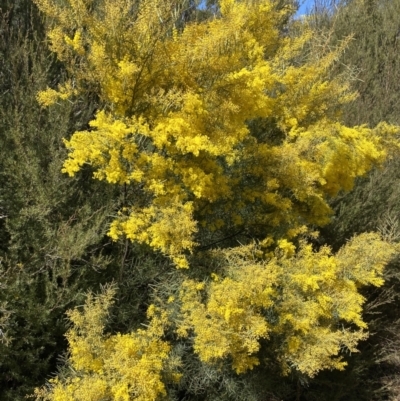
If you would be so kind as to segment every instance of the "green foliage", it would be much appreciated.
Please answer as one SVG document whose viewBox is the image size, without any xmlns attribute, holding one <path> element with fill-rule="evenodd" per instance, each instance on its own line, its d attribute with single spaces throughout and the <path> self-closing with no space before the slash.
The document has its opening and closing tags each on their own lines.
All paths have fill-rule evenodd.
<svg viewBox="0 0 400 401">
<path fill-rule="evenodd" d="M 359 1 L 336 1 L 336 7 L 329 8 L 319 7 L 321 12 L 312 17 L 313 23 L 329 38 L 330 44 L 334 46 L 347 35 L 352 35 L 348 50 L 342 54 L 334 74 L 347 74 L 352 78 L 351 87 L 358 92 L 358 97 L 343 110 L 343 118 L 348 123 L 365 123 L 372 126 L 382 119 L 399 125 L 399 85 L 400 69 L 398 53 L 399 37 L 398 17 L 400 1 L 371 0 Z M 331 375 L 323 374 L 309 389 L 305 398 L 331 400 L 332 394 L 338 399 L 348 400 L 395 399 L 398 395 L 397 377 L 398 373 L 398 365 L 395 356 L 399 347 L 398 339 L 395 334 L 398 327 L 399 312 L 397 307 L 400 291 L 398 277 L 398 261 L 389 265 L 385 274 L 387 283 L 378 291 L 369 290 L 365 294 L 368 300 L 366 319 L 374 335 L 361 346 L 361 355 L 349 359 L 349 375 L 336 374 Z M 331 223 L 321 230 L 323 239 L 337 249 L 355 234 L 366 231 L 378 230 L 388 238 L 399 241 L 398 215 L 400 211 L 399 195 L 399 158 L 397 152 L 393 152 L 384 166 L 357 180 L 354 190 L 349 193 L 342 193 L 330 202 L 335 212 Z M 325 1 L 318 1 L 319 6 Z"/>
<path fill-rule="evenodd" d="M 352 34 L 353 38 L 352 42 L 342 58 L 343 65 L 354 71 L 354 81 L 352 86 L 359 94 L 358 99 L 346 109 L 344 115 L 345 121 L 355 124 L 368 124 L 372 126 L 381 121 L 385 121 L 396 124 L 399 122 L 400 108 L 397 95 L 400 89 L 400 61 L 398 55 L 400 43 L 400 28 L 397 17 L 400 11 L 400 2 L 396 0 L 354 0 L 347 3 L 346 7 L 340 7 L 333 20 L 334 35 L 338 38 Z"/>
<path fill-rule="evenodd" d="M 400 64 L 398 55 L 399 35 L 398 15 L 400 11 L 400 2 L 396 0 L 392 1 L 378 0 L 355 0 L 344 2 L 336 2 L 335 12 L 329 14 L 326 10 L 320 7 L 323 12 L 312 16 L 313 23 L 328 36 L 330 45 L 334 46 L 346 36 L 353 35 L 347 50 L 340 57 L 340 61 L 333 70 L 333 75 L 346 73 L 352 78 L 351 87 L 358 93 L 358 97 L 343 110 L 343 118 L 347 123 L 356 124 L 364 123 L 373 126 L 380 121 L 386 121 L 396 124 L 400 124 L 400 103 L 398 99 L 400 76 Z M 353 192 L 349 193 L 342 193 L 331 203 L 335 210 L 335 218 L 331 225 L 323 232 L 326 240 L 337 248 L 353 235 L 368 230 L 376 230 L 388 220 L 393 220 L 399 211 L 398 196 L 398 153 L 394 152 L 383 169 L 375 169 L 368 177 L 360 178 Z"/>
<path fill-rule="evenodd" d="M 30 2 L 3 2 L 0 17 L 0 93 L 0 284 L 0 396 L 1 400 L 20 400 L 55 369 L 58 356 L 62 353 L 66 345 L 64 337 L 65 327 L 64 315 L 66 308 L 81 301 L 83 292 L 90 286 L 98 287 L 98 274 L 94 271 L 104 269 L 110 262 L 101 254 L 108 216 L 113 208 L 112 191 L 97 185 L 86 185 L 87 180 L 84 176 L 79 180 L 67 180 L 60 171 L 66 153 L 60 140 L 73 129 L 84 126 L 92 114 L 93 106 L 87 103 L 83 109 L 79 102 L 44 111 L 36 101 L 37 92 L 50 81 L 58 80 L 63 73 L 59 65 L 43 46 L 41 33 L 43 29 L 37 9 Z"/>
</svg>

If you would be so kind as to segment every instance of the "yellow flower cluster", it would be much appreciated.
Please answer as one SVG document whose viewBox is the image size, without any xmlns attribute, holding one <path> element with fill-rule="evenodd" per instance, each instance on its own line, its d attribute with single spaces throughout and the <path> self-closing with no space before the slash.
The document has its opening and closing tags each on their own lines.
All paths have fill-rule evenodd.
<svg viewBox="0 0 400 401">
<path fill-rule="evenodd" d="M 372 130 L 365 127 L 348 128 L 338 123 L 338 109 L 353 98 L 342 78 L 327 80 L 329 69 L 345 45 L 333 51 L 301 58 L 302 49 L 310 42 L 313 33 L 306 27 L 299 27 L 300 35 L 281 35 L 280 30 L 292 9 L 278 7 L 273 0 L 220 0 L 220 17 L 181 26 L 180 15 L 187 0 L 119 0 L 72 0 L 60 3 L 54 0 L 35 0 L 41 10 L 53 20 L 53 26 L 48 34 L 52 49 L 65 64 L 74 80 L 74 88 L 49 89 L 39 94 L 39 101 L 45 105 L 88 87 L 95 88 L 108 111 L 98 111 L 89 131 L 77 132 L 65 143 L 70 152 L 63 171 L 74 176 L 86 163 L 94 167 L 94 177 L 116 184 L 130 184 L 135 194 L 130 215 L 125 214 L 111 226 L 110 235 L 115 239 L 122 235 L 147 244 L 170 256 L 177 266 L 188 267 L 184 255 L 193 250 L 198 225 L 213 231 L 226 227 L 246 227 L 258 234 L 288 237 L 305 224 L 326 224 L 331 213 L 326 198 L 342 189 L 350 189 L 356 177 L 362 175 L 385 158 L 384 138 L 397 130 L 385 125 Z M 181 229 L 172 229 L 174 213 L 180 220 Z"/>
<path fill-rule="evenodd" d="M 279 346 L 272 350 L 281 365 L 283 374 L 296 370 L 312 378 L 322 369 L 343 369 L 346 364 L 340 353 L 344 348 L 356 353 L 358 342 L 367 337 L 366 326 L 361 316 L 364 299 L 358 291 L 361 286 L 382 284 L 383 268 L 395 251 L 395 247 L 385 242 L 376 234 L 363 234 L 353 239 L 335 255 L 328 247 L 323 247 L 317 252 L 303 242 L 296 253 L 293 244 L 285 240 L 280 240 L 274 256 L 267 258 L 259 247 L 252 245 L 210 252 L 207 256 L 218 260 L 219 271 L 211 274 L 211 279 L 203 282 L 184 278 L 179 292 L 169 296 L 162 308 L 150 304 L 147 313 L 149 322 L 145 329 L 126 334 L 104 334 L 104 326 L 114 292 L 110 287 L 97 297 L 89 295 L 83 310 L 76 309 L 67 313 L 73 325 L 68 332 L 70 374 L 65 378 L 56 378 L 50 381 L 50 386 L 35 391 L 37 401 L 100 401 L 107 399 L 118 401 L 152 401 L 164 396 L 166 391 L 164 380 L 174 383 L 180 380 L 179 362 L 171 356 L 171 345 L 162 339 L 167 329 L 173 329 L 179 337 L 188 338 L 202 362 L 215 364 L 229 360 L 238 375 L 260 364 L 259 354 L 262 338 L 267 347 L 269 339 Z M 270 246 L 271 240 L 261 245 Z"/>
<path fill-rule="evenodd" d="M 355 353 L 357 343 L 367 337 L 366 326 L 362 319 L 362 306 L 365 300 L 358 292 L 360 286 L 371 284 L 378 286 L 383 283 L 382 277 L 383 269 L 395 250 L 375 234 L 363 234 L 353 239 L 334 256 L 327 246 L 314 253 L 310 245 L 303 244 L 295 255 L 286 252 L 264 261 L 256 257 L 257 249 L 250 246 L 215 252 L 226 259 L 225 278 L 215 275 L 207 285 L 187 279 L 182 286 L 180 297 L 182 304 L 181 310 L 184 318 L 177 331 L 180 336 L 188 336 L 192 329 L 195 333 L 194 350 L 204 362 L 212 363 L 227 357 L 232 358 L 232 368 L 239 374 L 259 364 L 257 353 L 260 347 L 260 338 L 280 338 L 281 347 L 275 352 L 285 374 L 295 369 L 311 377 L 323 369 L 342 369 L 346 364 L 339 355 L 343 347 Z M 285 249 L 293 250 L 286 243 L 281 245 Z"/>
<path fill-rule="evenodd" d="M 153 401 L 166 393 L 164 384 L 161 379 L 169 355 L 170 345 L 162 339 L 167 319 L 165 312 L 158 311 L 153 307 L 149 309 L 148 315 L 151 320 L 147 328 L 128 334 L 105 335 L 103 331 L 108 309 L 112 300 L 113 290 L 109 289 L 96 298 L 89 296 L 83 311 L 75 310 L 68 313 L 73 326 L 67 333 L 70 355 L 69 362 L 74 373 L 63 381 L 57 378 L 50 381 L 50 387 L 36 390 L 35 394 L 38 400 L 55 401 L 101 401 L 106 399 L 118 401 Z M 179 378 L 179 373 L 174 373 L 174 377 Z"/>
<path fill-rule="evenodd" d="M 218 17 L 182 24 L 182 16 L 188 0 L 34 0 L 49 19 L 51 48 L 65 65 L 72 80 L 56 89 L 47 89 L 37 96 L 44 107 L 87 90 L 96 90 L 102 105 L 87 130 L 75 133 L 65 143 L 70 153 L 62 171 L 73 176 L 87 164 L 93 169 L 95 178 L 112 184 L 129 186 L 130 196 L 108 231 L 114 241 L 123 236 L 168 255 L 177 267 L 189 268 L 187 256 L 204 237 L 211 238 L 219 230 L 245 231 L 260 239 L 260 248 L 248 245 L 211 254 L 225 261 L 222 268 L 204 281 L 185 279 L 180 290 L 168 295 L 163 310 L 149 307 L 149 327 L 129 334 L 104 335 L 102 323 L 111 294 L 89 300 L 83 312 L 74 311 L 69 314 L 74 326 L 68 333 L 71 366 L 76 373 L 64 380 L 55 380 L 49 390 L 38 390 L 37 396 L 52 401 L 153 400 L 166 393 L 161 377 L 171 346 L 162 339 L 165 326 L 175 327 L 177 335 L 188 338 L 204 364 L 230 360 L 236 373 L 243 373 L 259 364 L 259 348 L 270 339 L 285 374 L 293 369 L 312 377 L 322 369 L 342 369 L 345 364 L 339 353 L 343 347 L 355 352 L 357 343 L 367 335 L 361 314 L 364 298 L 357 292 L 362 285 L 382 285 L 382 270 L 394 249 L 374 234 L 364 234 L 352 240 L 334 256 L 328 247 L 315 252 L 305 242 L 296 250 L 294 238 L 307 231 L 309 226 L 327 224 L 331 213 L 327 199 L 342 190 L 351 190 L 356 177 L 364 175 L 374 165 L 382 164 L 399 128 L 384 124 L 372 129 L 363 126 L 350 128 L 340 124 L 340 108 L 354 97 L 341 77 L 329 80 L 329 70 L 346 44 L 332 50 L 313 52 L 314 34 L 302 21 L 286 36 L 281 30 L 292 10 L 272 0 L 220 0 Z"/>
</svg>

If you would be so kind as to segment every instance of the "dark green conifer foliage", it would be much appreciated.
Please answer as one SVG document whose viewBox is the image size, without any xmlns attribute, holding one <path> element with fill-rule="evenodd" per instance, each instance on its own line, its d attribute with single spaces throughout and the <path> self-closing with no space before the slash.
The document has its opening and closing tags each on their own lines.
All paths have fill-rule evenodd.
<svg viewBox="0 0 400 401">
<path fill-rule="evenodd" d="M 316 0 L 316 13 L 311 21 L 330 37 L 332 45 L 352 34 L 353 38 L 347 50 L 343 54 L 334 74 L 350 73 L 353 77 L 352 89 L 358 93 L 357 99 L 345 108 L 343 118 L 348 125 L 364 124 L 375 126 L 380 120 L 395 124 L 400 124 L 400 24 L 398 16 L 400 15 L 400 0 Z M 399 155 L 394 153 L 383 169 L 374 171 L 367 177 L 361 178 L 351 193 L 341 194 L 332 202 L 336 212 L 334 222 L 323 231 L 324 236 L 329 243 L 335 247 L 339 247 L 355 233 L 376 230 L 394 223 L 400 210 L 399 196 L 400 192 Z"/>
<path fill-rule="evenodd" d="M 351 34 L 353 38 L 338 64 L 335 74 L 347 72 L 353 76 L 352 88 L 358 93 L 358 98 L 344 110 L 343 118 L 348 125 L 362 124 L 375 125 L 380 121 L 386 121 L 395 124 L 400 124 L 400 59 L 399 55 L 400 47 L 400 0 L 352 0 L 348 1 L 332 0 L 316 0 L 318 13 L 313 16 L 313 23 L 330 36 L 333 44 Z M 336 213 L 334 222 L 324 230 L 324 235 L 330 244 L 339 247 L 355 233 L 375 230 L 394 222 L 400 210 L 399 196 L 400 192 L 399 157 L 396 153 L 381 171 L 374 170 L 368 177 L 360 179 L 352 192 L 340 195 L 333 203 Z"/>
<path fill-rule="evenodd" d="M 113 189 L 105 188 L 89 178 L 90 172 L 76 180 L 69 179 L 60 172 L 66 154 L 61 139 L 86 123 L 91 116 L 95 105 L 86 100 L 84 104 L 65 104 L 49 110 L 42 110 L 36 100 L 36 93 L 47 85 L 56 85 L 64 74 L 47 50 L 43 42 L 41 17 L 30 1 L 1 1 L 0 9 L 0 238 L 0 400 L 20 401 L 55 371 L 57 358 L 64 351 L 65 311 L 82 299 L 81 294 L 90 287 L 97 288 L 103 279 L 97 272 L 107 267 L 108 261 L 102 254 L 108 217 L 113 209 Z"/>
<path fill-rule="evenodd" d="M 374 127 L 380 120 L 400 125 L 400 1 L 396 0 L 316 0 L 315 14 L 312 20 L 326 36 L 331 38 L 332 46 L 348 35 L 354 36 L 340 62 L 335 74 L 347 73 L 353 76 L 352 89 L 358 92 L 358 98 L 345 109 L 343 117 L 347 124 L 352 125 L 365 123 Z M 400 339 L 398 335 L 400 310 L 397 306 L 400 294 L 399 273 L 399 261 L 394 261 L 388 267 L 386 273 L 386 283 L 383 288 L 365 293 L 369 301 L 366 312 L 366 316 L 372 335 L 362 346 L 360 354 L 349 356 L 349 366 L 346 372 L 324 372 L 304 392 L 304 400 L 397 400 L 400 394 L 400 386 L 398 378 L 400 364 L 397 355 L 400 349 Z M 322 229 L 322 239 L 337 249 L 356 233 L 379 230 L 386 236 L 398 241 L 400 237 L 399 217 L 400 213 L 400 155 L 395 153 L 381 170 L 376 169 L 367 176 L 358 180 L 352 192 L 339 195 L 332 203 L 335 213 L 335 217 L 330 225 Z"/>
</svg>

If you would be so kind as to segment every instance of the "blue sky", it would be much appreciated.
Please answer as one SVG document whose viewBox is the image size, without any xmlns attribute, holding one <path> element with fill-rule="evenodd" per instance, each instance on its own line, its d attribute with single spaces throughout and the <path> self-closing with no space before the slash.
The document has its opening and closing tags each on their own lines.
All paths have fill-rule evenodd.
<svg viewBox="0 0 400 401">
<path fill-rule="evenodd" d="M 305 14 L 311 10 L 315 0 L 299 0 L 300 6 L 300 7 L 296 14 L 296 17 L 300 16 Z M 198 6 L 200 9 L 204 9 L 205 8 L 206 0 L 202 0 Z"/>
<path fill-rule="evenodd" d="M 307 11 L 310 11 L 314 3 L 314 0 L 299 0 L 300 6 L 299 10 L 297 11 L 296 16 L 300 16 L 307 13 Z M 199 5 L 198 7 L 201 9 L 203 9 L 205 8 L 206 0 L 202 0 Z"/>
<path fill-rule="evenodd" d="M 314 2 L 314 0 L 299 0 L 300 4 L 300 7 L 297 13 L 295 14 L 298 16 L 305 14 L 306 14 L 306 11 L 310 11 Z"/>
</svg>

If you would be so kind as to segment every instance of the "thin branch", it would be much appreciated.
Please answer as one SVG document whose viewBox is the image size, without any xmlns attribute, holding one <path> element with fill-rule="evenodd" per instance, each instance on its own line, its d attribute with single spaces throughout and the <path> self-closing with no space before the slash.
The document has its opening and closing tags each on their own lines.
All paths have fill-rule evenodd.
<svg viewBox="0 0 400 401">
<path fill-rule="evenodd" d="M 244 232 L 244 230 L 242 230 L 224 238 L 211 243 L 200 247 L 196 249 L 202 250 L 210 247 L 214 245 L 224 241 L 232 238 Z"/>
</svg>

